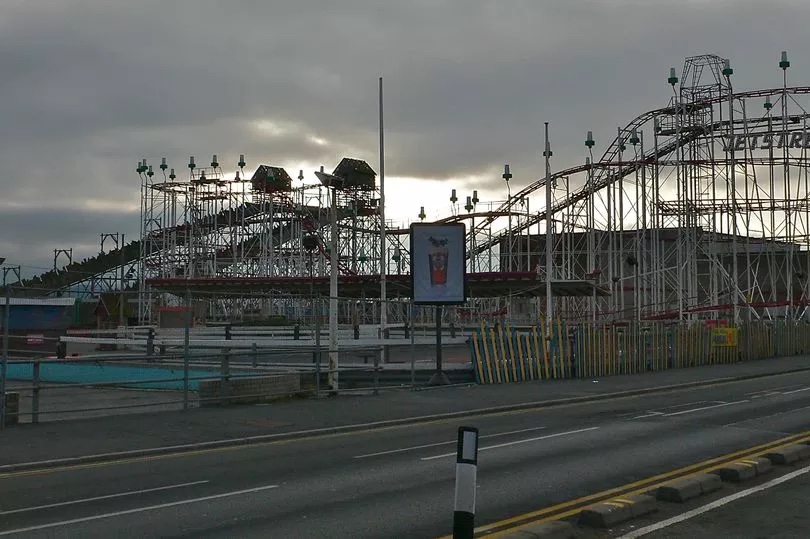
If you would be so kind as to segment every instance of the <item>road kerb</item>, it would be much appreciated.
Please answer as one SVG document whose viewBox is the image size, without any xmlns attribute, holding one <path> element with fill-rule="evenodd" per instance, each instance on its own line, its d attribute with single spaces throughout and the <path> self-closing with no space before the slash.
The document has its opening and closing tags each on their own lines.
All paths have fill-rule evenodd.
<svg viewBox="0 0 810 539">
<path fill-rule="evenodd" d="M 736 483 L 756 478 L 758 474 L 756 465 L 743 462 L 737 462 L 715 470 L 712 473 L 718 476 L 721 480 Z"/>
<path fill-rule="evenodd" d="M 810 446 L 803 444 L 796 444 L 780 448 L 764 455 L 774 464 L 779 465 L 790 465 L 800 461 L 810 459 Z"/>
<path fill-rule="evenodd" d="M 581 511 L 578 518 L 578 522 L 581 526 L 600 528 L 609 528 L 621 523 L 656 511 L 655 498 L 645 495 L 633 495 L 611 499 L 586 508 Z"/>
<path fill-rule="evenodd" d="M 719 476 L 712 473 L 704 473 L 673 481 L 664 484 L 656 489 L 656 498 L 661 501 L 665 501 L 682 503 L 702 495 L 708 494 L 722 488 L 722 480 Z"/>
</svg>

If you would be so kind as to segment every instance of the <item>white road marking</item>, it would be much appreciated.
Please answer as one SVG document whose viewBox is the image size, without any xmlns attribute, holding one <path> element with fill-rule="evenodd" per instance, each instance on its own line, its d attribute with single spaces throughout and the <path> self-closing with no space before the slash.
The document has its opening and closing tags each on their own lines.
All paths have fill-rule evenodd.
<svg viewBox="0 0 810 539">
<path fill-rule="evenodd" d="M 479 447 L 478 452 L 499 448 L 525 443 L 547 439 L 580 433 L 599 429 L 601 427 L 589 427 L 591 428 L 586 428 L 569 431 L 521 440 L 484 447 Z M 456 456 L 456 452 L 455 452 L 421 458 L 422 461 L 426 461 L 449 457 Z"/>
<path fill-rule="evenodd" d="M 426 448 L 452 444 L 456 444 L 458 440 L 451 440 L 453 441 L 439 442 L 402 448 L 355 456 L 352 459 L 360 459 L 384 455 L 393 454 Z M 540 430 L 547 428 L 548 427 L 533 427 L 529 428 L 479 436 L 479 439 L 489 438 Z"/>
<path fill-rule="evenodd" d="M 758 421 L 782 415 L 797 413 L 801 412 L 805 410 L 810 409 L 810 406 L 802 406 L 804 407 L 792 408 L 788 410 L 784 410 L 771 414 L 759 416 L 754 417 L 723 425 L 723 427 L 735 427 L 740 424 Z M 760 429 L 752 429 L 755 430 L 762 430 Z M 789 432 L 783 434 L 790 434 Z M 767 430 L 762 432 L 768 432 Z"/>
<path fill-rule="evenodd" d="M 790 391 L 783 392 L 782 394 L 785 395 L 801 392 L 810 390 L 810 387 L 805 387 L 803 388 Z"/>
<path fill-rule="evenodd" d="M 683 411 L 684 412 L 667 412 L 667 410 L 676 410 L 690 406 L 705 404 L 715 404 L 726 405 L 725 401 L 708 401 L 704 400 L 702 401 L 698 401 L 687 403 L 685 403 L 649 410 L 645 413 L 631 418 L 632 419 L 640 419 L 657 416 L 677 415 L 677 413 L 687 413 L 690 411 L 700 410 L 712 407 L 713 406 L 703 407 L 698 407 Z"/>
<path fill-rule="evenodd" d="M 147 493 L 198 485 L 208 483 L 208 480 L 202 480 L 200 481 L 190 482 L 164 486 L 160 487 L 131 491 L 94 497 L 80 499 L 63 502 L 4 511 L 0 511 L 0 516 L 40 510 L 95 501 Z"/>
<path fill-rule="evenodd" d="M 663 414 L 664 417 L 668 417 L 687 414 L 705 410 L 710 409 L 729 406 L 743 403 L 750 402 L 749 398 L 744 400 L 736 401 L 713 405 L 695 408 L 671 413 Z"/>
<path fill-rule="evenodd" d="M 796 388 L 801 386 L 801 384 L 793 384 L 789 385 L 767 389 L 762 389 L 744 394 L 744 396 L 761 395 L 765 395 L 773 393 L 780 393 L 784 390 L 788 390 Z"/>
<path fill-rule="evenodd" d="M 263 491 L 271 489 L 278 488 L 279 485 L 268 485 L 264 486 L 202 497 L 131 509 L 96 515 L 46 524 L 3 531 L 0 531 L 0 536 L 4 536 L 33 531 L 60 527 L 121 516 L 139 513 L 190 504 Z"/>
<path fill-rule="evenodd" d="M 633 417 L 632 419 L 638 419 L 656 416 L 660 416 L 665 414 L 663 412 L 651 411 L 645 414 Z"/>
<path fill-rule="evenodd" d="M 706 505 L 681 514 L 657 523 L 634 531 L 622 536 L 624 538 L 631 539 L 643 536 L 667 527 L 684 521 L 742 498 L 762 491 L 788 481 L 794 478 L 810 472 L 810 467 L 806 467 L 795 471 L 757 486 L 742 491 L 714 501 Z"/>
</svg>

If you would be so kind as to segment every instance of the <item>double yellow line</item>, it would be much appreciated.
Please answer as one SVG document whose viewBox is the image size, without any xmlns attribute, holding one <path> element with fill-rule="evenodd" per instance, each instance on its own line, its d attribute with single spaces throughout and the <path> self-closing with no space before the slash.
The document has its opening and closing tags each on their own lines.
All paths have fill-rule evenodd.
<svg viewBox="0 0 810 539">
<path fill-rule="evenodd" d="M 710 471 L 739 460 L 752 458 L 780 447 L 803 442 L 810 442 L 810 431 L 805 431 L 800 433 L 710 459 L 610 489 L 492 523 L 476 528 L 476 536 L 496 538 L 515 531 L 522 527 L 552 520 L 562 519 L 575 515 L 586 507 L 621 496 L 629 496 L 646 492 L 663 483 Z M 450 535 L 441 539 L 453 539 Z"/>
</svg>

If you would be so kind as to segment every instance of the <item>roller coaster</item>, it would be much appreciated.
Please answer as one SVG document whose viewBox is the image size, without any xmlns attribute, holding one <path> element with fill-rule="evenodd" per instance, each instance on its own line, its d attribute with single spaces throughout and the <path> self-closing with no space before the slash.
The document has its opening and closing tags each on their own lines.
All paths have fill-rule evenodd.
<svg viewBox="0 0 810 539">
<path fill-rule="evenodd" d="M 592 292 L 554 297 L 555 314 L 569 319 L 615 322 L 658 319 L 806 320 L 810 285 L 810 190 L 808 113 L 805 104 L 810 87 L 788 85 L 789 62 L 785 52 L 774 68 L 782 83 L 765 89 L 734 91 L 731 62 L 713 54 L 687 58 L 679 77 L 674 67 L 662 87 L 671 90 L 662 107 L 641 114 L 616 130 L 600 155 L 596 140 L 584 125 L 583 163 L 543 175 L 502 201 L 482 202 L 474 195 L 461 202 L 453 192 L 444 222 L 466 222 L 469 273 L 503 274 L 503 279 L 593 283 Z M 138 290 L 139 320 L 153 323 L 159 309 L 177 300 L 155 283 L 212 279 L 264 279 L 263 294 L 285 278 L 330 276 L 331 217 L 336 215 L 339 274 L 344 278 L 409 273 L 408 227 L 386 221 L 386 244 L 381 244 L 380 194 L 374 170 L 362 160 L 343 159 L 333 173 L 348 180 L 339 189 L 304 181 L 303 170 L 295 183 L 283 168 L 261 165 L 248 180 L 243 156 L 234 175 L 225 173 L 214 155 L 209 167 L 200 167 L 190 158 L 187 178 L 180 181 L 164 159 L 155 171 L 144 159 L 136 168 L 141 181 L 141 238 L 123 248 L 36 278 L 39 284 L 64 293 L 91 295 L 105 287 L 122 286 Z M 272 308 L 275 302 L 308 294 L 279 285 L 277 294 L 256 299 L 247 285 L 238 301 L 210 295 L 208 313 L 211 318 L 232 317 L 239 309 Z M 499 297 L 470 299 L 479 312 L 509 316 L 519 309 L 528 317 L 544 315 L 545 302 L 535 298 L 520 299 L 520 286 Z M 546 260 L 546 242 L 552 242 L 552 260 Z"/>
</svg>

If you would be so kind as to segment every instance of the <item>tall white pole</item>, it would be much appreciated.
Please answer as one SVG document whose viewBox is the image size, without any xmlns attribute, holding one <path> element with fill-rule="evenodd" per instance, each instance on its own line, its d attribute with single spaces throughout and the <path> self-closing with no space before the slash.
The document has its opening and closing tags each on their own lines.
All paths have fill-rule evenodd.
<svg viewBox="0 0 810 539">
<path fill-rule="evenodd" d="M 593 190 L 593 167 L 592 162 L 593 158 L 592 151 L 589 147 L 589 155 L 586 159 L 586 164 L 588 168 L 587 177 L 588 207 L 587 223 L 588 257 L 588 272 L 595 275 L 596 265 L 595 224 L 595 194 Z M 597 310 L 596 288 L 594 286 L 591 299 L 591 321 L 593 326 L 596 326 Z"/>
<path fill-rule="evenodd" d="M 338 239 L 336 187 L 332 185 L 331 194 L 332 198 L 330 215 L 331 227 L 330 256 L 330 291 L 329 314 L 329 369 L 328 378 L 331 391 L 337 392 L 339 388 L 338 357 L 338 277 L 339 271 Z"/>
<path fill-rule="evenodd" d="M 740 301 L 739 292 L 740 285 L 738 271 L 738 238 L 737 207 L 736 165 L 734 145 L 730 143 L 729 148 L 731 203 L 732 208 L 730 213 L 732 220 L 730 230 L 732 237 L 732 274 L 731 281 L 732 292 L 731 297 L 733 308 L 733 323 L 736 327 L 739 321 L 739 305 Z M 733 72 L 730 66 L 730 61 L 726 59 L 724 65 L 723 74 L 726 78 L 728 86 L 729 136 L 729 140 L 734 140 L 734 110 L 733 106 L 734 96 L 730 77 Z"/>
<path fill-rule="evenodd" d="M 387 322 L 387 285 L 386 280 L 388 265 L 386 242 L 385 197 L 384 142 L 383 91 L 383 78 L 379 77 L 379 157 L 380 179 L 380 199 L 379 204 L 380 226 L 380 296 L 381 300 L 380 307 L 380 334 L 381 338 L 385 338 L 385 333 Z M 384 362 L 384 347 L 381 350 L 381 362 Z"/>
<path fill-rule="evenodd" d="M 128 325 L 126 316 L 125 315 L 125 269 L 126 261 L 124 249 L 125 245 L 125 234 L 119 234 L 120 263 L 121 261 L 120 277 L 119 300 L 119 326 L 124 326 Z"/>
<path fill-rule="evenodd" d="M 549 138 L 549 124 L 545 121 L 545 148 L 544 152 L 546 177 L 545 178 L 546 219 L 546 317 L 547 335 L 550 335 L 553 314 L 553 302 L 551 281 L 553 276 L 554 267 L 553 262 L 553 218 L 551 209 L 552 203 L 551 175 L 550 170 L 550 160 L 551 152 Z"/>
<path fill-rule="evenodd" d="M 619 226 L 618 241 L 617 258 L 619 278 L 618 283 L 619 317 L 623 319 L 626 315 L 625 310 L 625 296 L 624 267 L 625 263 L 624 256 L 624 198 L 625 194 L 624 190 L 623 167 L 622 162 L 624 145 L 624 136 L 620 127 L 617 130 L 617 140 L 619 149 L 618 154 L 619 168 L 618 187 L 617 191 L 618 197 L 617 205 L 618 213 L 618 228 Z"/>
</svg>

